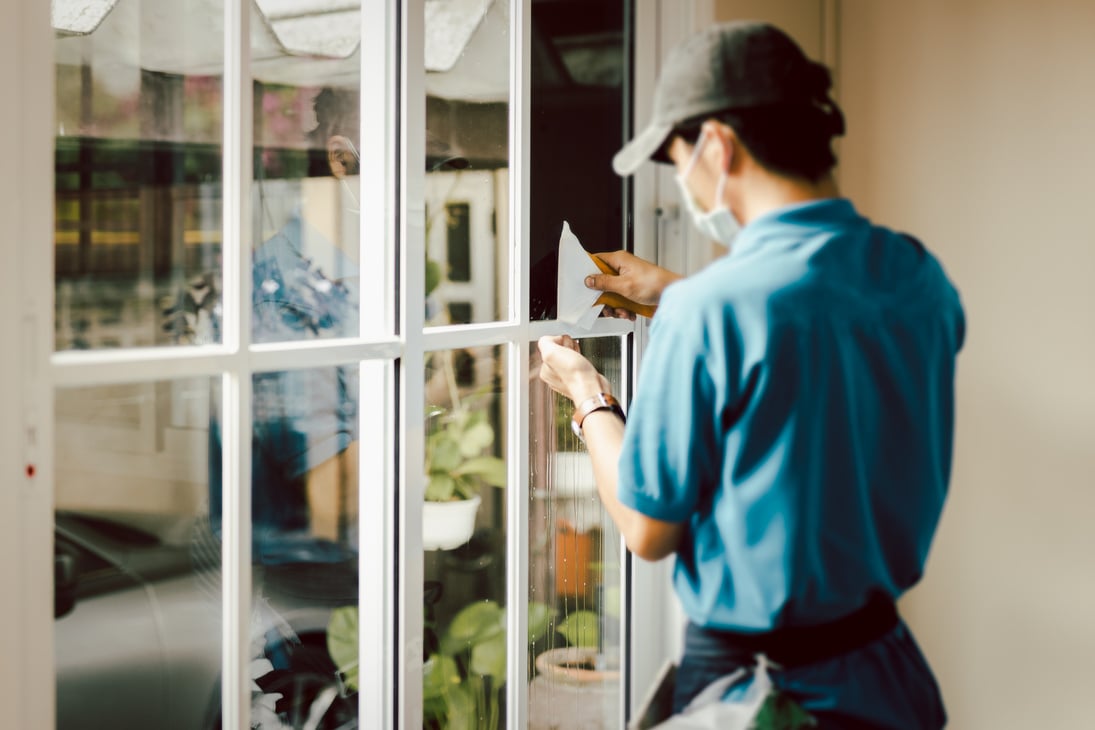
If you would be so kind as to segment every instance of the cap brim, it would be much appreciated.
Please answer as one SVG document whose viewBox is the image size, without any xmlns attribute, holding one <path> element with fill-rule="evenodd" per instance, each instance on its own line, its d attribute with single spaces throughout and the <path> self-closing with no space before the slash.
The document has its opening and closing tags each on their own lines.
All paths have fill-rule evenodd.
<svg viewBox="0 0 1095 730">
<path fill-rule="evenodd" d="M 660 148 L 674 127 L 669 123 L 657 124 L 652 123 L 620 150 L 614 157 L 612 162 L 614 171 L 621 176 L 626 176 L 632 174 Z"/>
</svg>

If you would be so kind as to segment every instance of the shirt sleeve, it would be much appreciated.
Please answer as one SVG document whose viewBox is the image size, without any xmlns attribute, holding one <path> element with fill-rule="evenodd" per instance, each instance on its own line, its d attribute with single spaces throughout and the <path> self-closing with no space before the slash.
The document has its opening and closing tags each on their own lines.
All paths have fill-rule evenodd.
<svg viewBox="0 0 1095 730">
<path fill-rule="evenodd" d="M 666 292 L 652 325 L 649 343 L 644 353 L 636 393 L 630 406 L 619 465 L 618 497 L 623 504 L 647 516 L 669 522 L 688 521 L 703 494 L 717 484 L 722 465 L 720 412 L 728 389 L 725 380 L 738 370 L 730 363 L 737 348 L 733 338 L 726 337 L 728 326 L 720 315 L 713 317 L 689 305 L 685 297 L 670 297 L 672 290 Z"/>
</svg>

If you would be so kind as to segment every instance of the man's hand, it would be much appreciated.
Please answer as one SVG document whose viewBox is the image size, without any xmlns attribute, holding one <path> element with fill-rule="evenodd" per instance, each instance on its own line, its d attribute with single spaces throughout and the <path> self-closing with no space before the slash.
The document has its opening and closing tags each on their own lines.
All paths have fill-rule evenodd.
<svg viewBox="0 0 1095 730">
<path fill-rule="evenodd" d="M 665 288 L 682 277 L 668 270 L 621 250 L 613 252 L 595 254 L 596 256 L 616 270 L 616 274 L 599 274 L 588 276 L 584 284 L 591 289 L 619 294 L 637 303 L 656 307 Z M 634 320 L 635 314 L 624 310 L 605 307 L 604 315 Z"/>
<path fill-rule="evenodd" d="M 580 354 L 578 343 L 568 335 L 540 337 L 538 344 L 542 359 L 540 378 L 556 392 L 577 404 L 600 393 L 610 393 L 608 382 L 585 357 Z"/>
</svg>

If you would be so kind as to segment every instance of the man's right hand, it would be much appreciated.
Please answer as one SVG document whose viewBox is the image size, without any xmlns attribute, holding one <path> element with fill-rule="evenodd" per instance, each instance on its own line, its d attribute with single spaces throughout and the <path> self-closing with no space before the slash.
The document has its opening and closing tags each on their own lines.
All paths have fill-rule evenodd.
<svg viewBox="0 0 1095 730">
<path fill-rule="evenodd" d="M 619 294 L 637 303 L 656 307 L 665 288 L 682 277 L 677 274 L 638 257 L 625 250 L 594 254 L 614 269 L 618 273 L 590 275 L 586 278 L 585 285 L 591 289 Z M 625 310 L 610 310 L 606 308 L 604 315 L 633 319 L 635 315 Z"/>
</svg>

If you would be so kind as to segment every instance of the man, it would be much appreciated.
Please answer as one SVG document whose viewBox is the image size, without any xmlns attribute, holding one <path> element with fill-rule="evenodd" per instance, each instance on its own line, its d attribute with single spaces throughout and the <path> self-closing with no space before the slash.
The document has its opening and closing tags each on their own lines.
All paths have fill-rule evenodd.
<svg viewBox="0 0 1095 730">
<path fill-rule="evenodd" d="M 745 679 L 731 688 L 725 700 L 739 699 L 758 678 L 756 655 L 765 655 L 775 689 L 801 705 L 825 728 L 939 728 L 946 722 L 937 684 L 893 602 L 920 578 L 946 494 L 951 460 L 955 357 L 964 339 L 964 317 L 957 294 L 934 258 L 913 238 L 873 225 L 837 194 L 831 139 L 843 133 L 843 117 L 829 96 L 829 71 L 808 59 L 786 35 L 768 24 L 744 23 L 711 28 L 687 40 L 668 57 L 655 92 L 653 120 L 613 161 L 617 173 L 630 174 L 646 159 L 675 164 L 685 203 L 702 233 L 731 247 L 728 255 L 686 280 L 623 252 L 604 256 L 619 274 L 594 277 L 588 284 L 658 307 L 626 425 L 605 381 L 566 336 L 541 339 L 542 379 L 576 405 L 575 420 L 590 450 L 600 496 L 633 553 L 652 561 L 676 553 L 675 587 L 689 621 L 673 700 L 678 713 L 710 683 L 745 667 Z"/>
</svg>

